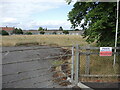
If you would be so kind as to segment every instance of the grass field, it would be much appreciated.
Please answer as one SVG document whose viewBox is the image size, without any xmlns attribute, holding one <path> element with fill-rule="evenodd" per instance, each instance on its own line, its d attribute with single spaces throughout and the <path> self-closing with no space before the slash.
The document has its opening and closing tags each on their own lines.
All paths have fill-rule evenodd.
<svg viewBox="0 0 120 90">
<path fill-rule="evenodd" d="M 2 43 L 0 43 L 0 45 L 5 46 L 12 46 L 27 45 L 43 45 L 58 46 L 66 46 L 80 44 L 82 46 L 87 45 L 87 42 L 84 41 L 86 40 L 81 37 L 83 36 L 75 35 L 13 35 L 11 36 L 3 36 L 2 39 Z"/>
</svg>

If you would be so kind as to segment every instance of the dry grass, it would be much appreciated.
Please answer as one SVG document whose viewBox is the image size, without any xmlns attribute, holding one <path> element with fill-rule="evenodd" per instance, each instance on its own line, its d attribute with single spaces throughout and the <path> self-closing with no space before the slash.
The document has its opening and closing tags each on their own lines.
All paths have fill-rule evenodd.
<svg viewBox="0 0 120 90">
<path fill-rule="evenodd" d="M 82 46 L 87 45 L 87 42 L 84 41 L 86 40 L 81 37 L 83 36 L 75 35 L 14 35 L 12 36 L 3 36 L 2 39 L 2 43 L 0 45 L 5 46 L 11 46 L 26 45 L 30 44 L 37 45 L 48 45 L 63 46 L 67 46 L 71 45 L 80 44 Z"/>
</svg>

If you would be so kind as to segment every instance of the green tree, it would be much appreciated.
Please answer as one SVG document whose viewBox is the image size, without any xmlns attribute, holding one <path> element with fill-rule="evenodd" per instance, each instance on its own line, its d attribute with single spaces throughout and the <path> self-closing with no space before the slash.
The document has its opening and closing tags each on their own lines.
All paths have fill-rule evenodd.
<svg viewBox="0 0 120 90">
<path fill-rule="evenodd" d="M 69 34 L 69 31 L 65 30 L 62 32 L 65 34 Z"/>
<path fill-rule="evenodd" d="M 73 0 L 65 0 L 69 5 L 72 1 Z"/>
<path fill-rule="evenodd" d="M 75 2 L 73 9 L 69 12 L 68 17 L 71 23 L 73 28 L 80 26 L 85 30 L 84 35 L 87 39 L 86 41 L 90 43 L 94 42 L 95 41 L 96 41 L 98 46 L 114 46 L 115 35 L 116 29 L 116 12 L 117 4 L 114 2 L 77 2 L 76 4 Z M 118 46 L 120 46 L 120 19 L 119 17 L 119 22 L 118 39 Z M 84 20 L 84 23 L 81 24 L 81 21 Z"/>
<path fill-rule="evenodd" d="M 61 25 L 59 28 L 60 31 L 63 31 L 63 29 Z"/>
<path fill-rule="evenodd" d="M 17 29 L 19 28 L 15 28 L 12 33 L 15 34 L 23 34 L 23 32 L 21 28 Z"/>
<path fill-rule="evenodd" d="M 41 27 L 39 27 L 38 31 L 43 31 L 45 30 Z"/>
<path fill-rule="evenodd" d="M 1 32 L 0 30 L 0 34 L 4 36 L 6 35 L 10 35 L 9 34 L 7 31 L 3 30 Z"/>
<path fill-rule="evenodd" d="M 23 32 L 21 28 L 18 29 L 18 34 L 23 34 Z"/>
</svg>

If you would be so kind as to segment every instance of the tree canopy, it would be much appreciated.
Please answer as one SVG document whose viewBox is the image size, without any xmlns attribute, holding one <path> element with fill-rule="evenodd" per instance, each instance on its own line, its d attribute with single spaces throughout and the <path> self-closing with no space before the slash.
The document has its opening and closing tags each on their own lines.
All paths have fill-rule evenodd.
<svg viewBox="0 0 120 90">
<path fill-rule="evenodd" d="M 23 32 L 21 28 L 17 29 L 19 28 L 15 28 L 12 33 L 15 34 L 23 34 Z"/>
<path fill-rule="evenodd" d="M 63 31 L 63 29 L 61 25 L 59 28 L 60 31 Z"/>
<path fill-rule="evenodd" d="M 43 31 L 45 30 L 41 27 L 39 27 L 38 31 Z"/>
<path fill-rule="evenodd" d="M 85 30 L 84 34 L 84 38 L 85 37 L 87 38 L 87 42 L 91 43 L 95 41 L 96 41 L 98 46 L 114 46 L 115 35 L 116 29 L 116 15 L 117 3 L 115 2 L 78 2 L 74 4 L 73 9 L 69 12 L 68 17 L 71 23 L 74 28 L 79 26 L 83 28 Z M 118 34 L 118 46 L 120 46 L 120 27 L 119 25 Z M 82 24 L 81 21 L 82 21 L 84 20 L 84 21 Z M 120 22 L 119 20 L 119 24 L 120 26 Z M 120 21 L 120 16 L 119 19 Z"/>
</svg>

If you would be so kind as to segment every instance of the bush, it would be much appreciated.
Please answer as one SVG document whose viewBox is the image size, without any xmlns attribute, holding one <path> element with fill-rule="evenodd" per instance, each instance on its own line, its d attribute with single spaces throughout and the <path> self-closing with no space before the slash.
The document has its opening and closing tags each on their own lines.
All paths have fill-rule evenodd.
<svg viewBox="0 0 120 90">
<path fill-rule="evenodd" d="M 24 34 L 28 35 L 32 35 L 32 32 L 27 32 Z"/>
<path fill-rule="evenodd" d="M 62 32 L 65 34 L 69 34 L 69 31 L 65 30 Z"/>
<path fill-rule="evenodd" d="M 45 34 L 45 32 L 43 31 L 41 31 L 40 34 Z"/>
<path fill-rule="evenodd" d="M 0 32 L 1 35 L 9 35 L 9 33 L 7 31 L 3 30 Z"/>
</svg>

